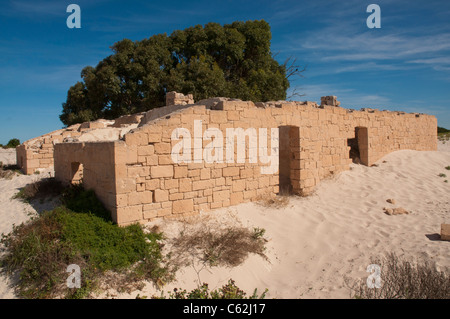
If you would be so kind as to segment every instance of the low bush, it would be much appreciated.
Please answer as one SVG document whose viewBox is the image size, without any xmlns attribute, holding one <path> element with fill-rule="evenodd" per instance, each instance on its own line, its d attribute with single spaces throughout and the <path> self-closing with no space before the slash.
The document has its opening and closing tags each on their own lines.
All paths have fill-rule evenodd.
<svg viewBox="0 0 450 319">
<path fill-rule="evenodd" d="M 247 228 L 238 226 L 216 227 L 213 225 L 202 225 L 198 227 L 184 230 L 179 237 L 172 240 L 174 260 L 178 260 L 179 263 L 186 264 L 185 260 L 192 260 L 192 256 L 209 266 L 226 266 L 233 267 L 242 263 L 250 253 L 258 254 L 265 257 L 265 244 L 267 240 L 263 237 L 265 230 L 258 228 L 251 230 Z"/>
<path fill-rule="evenodd" d="M 20 279 L 16 288 L 17 292 L 21 297 L 30 298 L 50 298 L 62 294 L 66 294 L 65 288 L 66 268 L 69 264 L 75 263 L 82 267 L 83 266 L 83 259 L 76 251 L 71 244 L 60 240 L 62 226 L 58 220 L 58 215 L 60 211 L 45 213 L 38 218 L 33 219 L 28 223 L 15 226 L 10 234 L 2 236 L 1 242 L 4 246 L 5 253 L 1 260 L 1 265 L 8 274 L 18 273 Z"/>
<path fill-rule="evenodd" d="M 450 130 L 446 129 L 447 128 L 439 127 L 438 125 L 437 129 L 437 133 L 449 133 L 450 131 Z"/>
<path fill-rule="evenodd" d="M 20 280 L 17 286 L 17 291 L 20 296 L 27 298 L 51 298 L 58 297 L 81 298 L 86 297 L 98 287 L 103 275 L 108 271 L 113 271 L 126 274 L 127 281 L 135 281 L 145 278 L 157 283 L 169 281 L 171 277 L 169 270 L 163 266 L 163 258 L 158 240 L 162 239 L 162 234 L 154 233 L 145 233 L 141 226 L 136 224 L 125 227 L 119 227 L 109 219 L 104 218 L 106 210 L 103 206 L 90 191 L 84 191 L 80 188 L 75 189 L 71 188 L 64 191 L 63 201 L 73 209 L 66 206 L 59 207 L 49 212 L 44 213 L 28 222 L 14 227 L 12 232 L 7 235 L 2 235 L 3 253 L 0 264 L 8 274 L 18 273 Z M 66 281 L 68 274 L 66 270 L 69 264 L 77 264 L 81 269 L 82 286 L 78 289 L 72 288 L 67 288 Z"/>
<path fill-rule="evenodd" d="M 204 283 L 199 287 L 189 292 L 183 289 L 183 290 L 175 288 L 169 295 L 168 299 L 264 299 L 266 294 L 268 291 L 267 289 L 259 296 L 256 288 L 251 296 L 247 297 L 247 293 L 240 289 L 236 286 L 234 280 L 230 279 L 227 284 L 223 286 L 217 290 L 211 291 L 209 289 L 208 284 Z M 160 298 L 165 299 L 165 296 L 161 296 Z"/>
<path fill-rule="evenodd" d="M 6 146 L 6 148 L 15 148 L 20 145 L 20 140 L 16 138 L 12 138 L 14 139 L 10 139 Z"/>
<path fill-rule="evenodd" d="M 112 222 L 109 212 L 96 197 L 93 191 L 86 190 L 80 185 L 64 188 L 52 178 L 28 185 L 21 190 L 19 198 L 29 200 L 60 194 L 61 206 L 32 218 L 27 222 L 17 226 L 7 235 L 2 234 L 0 249 L 0 265 L 7 274 L 19 278 L 16 287 L 18 295 L 25 298 L 86 298 L 99 289 L 113 288 L 128 291 L 142 286 L 143 279 L 151 281 L 159 287 L 173 280 L 175 271 L 183 258 L 192 260 L 192 253 L 206 265 L 213 266 L 221 265 L 235 266 L 243 262 L 250 252 L 264 256 L 265 230 L 261 228 L 248 229 L 236 226 L 215 228 L 209 225 L 200 224 L 200 229 L 189 230 L 174 239 L 167 259 L 162 252 L 163 234 L 154 229 L 147 232 L 138 224 L 120 227 Z M 176 291 L 168 298 L 245 298 L 246 294 L 231 282 L 217 291 L 209 292 L 206 284 L 191 292 Z M 70 274 L 65 271 L 70 264 L 77 264 L 81 270 L 81 288 L 68 288 L 66 280 Z M 250 298 L 257 298 L 256 291 Z"/>
<path fill-rule="evenodd" d="M 0 178 L 9 179 L 10 179 L 16 175 L 21 173 L 19 167 L 16 165 L 4 165 L 1 161 L 0 163 Z"/>
<path fill-rule="evenodd" d="M 76 184 L 68 187 L 64 189 L 61 193 L 61 199 L 63 204 L 69 209 L 76 212 L 83 213 L 92 213 L 102 218 L 107 221 L 112 221 L 110 213 L 97 198 L 93 190 L 86 190 L 82 184 Z"/>
<path fill-rule="evenodd" d="M 400 258 L 394 254 L 389 254 L 382 259 L 374 259 L 372 263 L 380 265 L 381 271 L 380 275 L 381 279 L 381 288 L 369 288 L 365 280 L 359 283 L 353 290 L 354 292 L 353 297 L 365 299 L 450 299 L 450 276 L 446 271 L 438 271 L 436 267 L 429 263 L 422 263 L 412 262 Z"/>
<path fill-rule="evenodd" d="M 60 195 L 63 191 L 63 185 L 58 181 L 54 178 L 46 178 L 32 183 L 28 184 L 19 191 L 14 197 L 22 200 L 28 202 L 35 199 L 42 199 L 50 197 L 55 197 Z"/>
</svg>

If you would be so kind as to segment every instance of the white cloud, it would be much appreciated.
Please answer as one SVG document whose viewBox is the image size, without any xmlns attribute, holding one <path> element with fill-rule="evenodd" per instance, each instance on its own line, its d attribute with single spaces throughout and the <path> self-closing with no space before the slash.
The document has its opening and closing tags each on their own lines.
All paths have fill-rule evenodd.
<svg viewBox="0 0 450 319">
<path fill-rule="evenodd" d="M 419 62 L 418 58 L 424 55 L 433 56 L 437 53 L 444 52 L 450 50 L 450 33 L 446 33 L 431 35 L 414 36 L 405 34 L 395 34 L 377 35 L 371 32 L 356 33 L 350 30 L 345 31 L 341 30 L 335 31 L 335 28 L 327 28 L 315 32 L 302 42 L 298 43 L 297 50 L 302 51 L 309 51 L 314 50 L 321 61 L 342 61 L 381 60 L 404 59 L 415 59 Z"/>
<path fill-rule="evenodd" d="M 66 8 L 69 3 L 65 4 L 63 2 L 47 1 L 12 1 L 11 5 L 9 10 L 17 15 L 23 15 L 44 16 L 62 16 L 66 15 Z"/>
<path fill-rule="evenodd" d="M 447 26 L 437 25 L 424 26 L 419 24 L 415 25 L 392 24 L 377 30 L 372 30 L 365 27 L 364 20 L 355 18 L 355 7 L 348 6 L 338 11 L 340 19 L 335 18 L 335 11 L 329 16 L 320 19 L 317 27 L 307 32 L 301 30 L 292 32 L 285 37 L 287 44 L 282 45 L 281 52 L 294 52 L 301 55 L 303 59 L 311 63 L 327 65 L 331 73 L 338 73 L 371 70 L 404 70 L 421 67 L 425 67 L 448 72 L 450 65 L 448 56 L 450 56 L 450 30 Z M 389 17 L 392 21 L 397 18 Z M 337 20 L 332 21 L 331 16 Z"/>
<path fill-rule="evenodd" d="M 408 63 L 418 64 L 429 65 L 435 70 L 438 71 L 442 71 L 447 72 L 445 71 L 450 71 L 450 57 L 446 56 L 447 57 L 440 57 L 430 58 L 420 59 L 408 61 Z"/>
</svg>

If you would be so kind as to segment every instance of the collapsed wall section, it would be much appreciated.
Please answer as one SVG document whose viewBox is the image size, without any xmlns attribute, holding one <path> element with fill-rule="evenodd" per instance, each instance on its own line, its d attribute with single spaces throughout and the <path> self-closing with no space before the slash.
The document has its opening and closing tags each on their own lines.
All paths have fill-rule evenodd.
<svg viewBox="0 0 450 319">
<path fill-rule="evenodd" d="M 53 167 L 54 163 L 54 145 L 63 141 L 68 138 L 77 138 L 82 134 L 79 130 L 80 124 L 69 127 L 65 129 L 58 130 L 24 142 L 16 148 L 17 164 L 25 174 L 32 174 L 38 170 Z"/>
<path fill-rule="evenodd" d="M 126 133 L 137 126 L 144 114 L 134 114 L 120 117 L 115 120 L 106 120 L 102 119 L 95 121 L 77 124 L 38 137 L 27 141 L 17 147 L 17 164 L 25 174 L 31 174 L 40 169 L 54 168 L 54 146 L 59 143 L 68 143 L 76 141 L 82 142 L 103 141 L 111 141 L 120 139 Z"/>
</svg>

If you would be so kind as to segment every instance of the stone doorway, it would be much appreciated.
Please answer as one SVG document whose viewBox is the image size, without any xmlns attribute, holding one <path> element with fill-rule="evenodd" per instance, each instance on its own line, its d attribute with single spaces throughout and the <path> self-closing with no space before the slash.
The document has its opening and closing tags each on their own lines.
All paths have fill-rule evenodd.
<svg viewBox="0 0 450 319">
<path fill-rule="evenodd" d="M 350 146 L 349 157 L 354 163 L 359 164 L 368 165 L 368 132 L 367 127 L 355 127 L 355 137 L 347 140 L 347 145 Z"/>
<path fill-rule="evenodd" d="M 299 127 L 293 126 L 280 126 L 279 129 L 279 195 L 290 195 L 298 191 L 298 186 L 300 178 L 300 167 L 299 163 L 300 145 Z"/>
</svg>

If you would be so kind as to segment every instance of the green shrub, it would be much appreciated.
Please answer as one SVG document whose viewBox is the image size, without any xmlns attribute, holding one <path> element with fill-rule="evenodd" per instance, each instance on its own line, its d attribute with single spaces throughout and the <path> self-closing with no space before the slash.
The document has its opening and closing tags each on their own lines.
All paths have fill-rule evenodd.
<svg viewBox="0 0 450 319">
<path fill-rule="evenodd" d="M 19 191 L 14 197 L 15 198 L 21 199 L 26 202 L 36 199 L 41 199 L 58 196 L 62 193 L 63 187 L 61 183 L 54 178 L 46 178 L 33 183 L 28 184 Z"/>
<path fill-rule="evenodd" d="M 69 209 L 75 212 L 84 213 L 91 213 L 102 218 L 107 221 L 112 221 L 110 213 L 97 198 L 93 190 L 85 190 L 83 184 L 75 184 L 77 185 L 72 185 L 64 189 L 61 196 L 61 199 L 64 205 Z"/>
<path fill-rule="evenodd" d="M 43 214 L 38 218 L 33 219 L 28 223 L 15 226 L 10 234 L 2 236 L 1 243 L 5 246 L 6 254 L 2 257 L 1 262 L 2 269 L 9 274 L 17 272 L 20 279 L 17 288 L 19 295 L 26 298 L 50 298 L 62 293 L 65 289 L 64 284 L 67 277 L 65 270 L 69 264 L 74 263 L 83 266 L 83 261 L 81 257 L 70 243 L 58 240 L 61 234 L 62 226 L 56 219 L 58 212 L 49 212 Z"/>
<path fill-rule="evenodd" d="M 8 148 L 15 148 L 20 145 L 20 140 L 16 138 L 14 138 L 10 140 L 9 141 L 6 146 Z"/>
<path fill-rule="evenodd" d="M 152 247 L 161 236 L 157 234 L 145 234 L 140 226 L 136 224 L 125 227 L 119 227 L 111 222 L 90 213 L 75 213 L 66 211 L 58 216 L 59 221 L 62 226 L 61 240 L 65 242 L 70 242 L 93 266 L 102 270 L 119 270 L 130 266 L 142 259 L 148 257 L 150 251 L 154 251 L 154 247 Z"/>
<path fill-rule="evenodd" d="M 61 206 L 32 219 L 28 222 L 14 227 L 12 232 L 7 235 L 2 235 L 2 249 L 5 253 L 1 257 L 0 264 L 7 273 L 12 274 L 18 272 L 20 279 L 18 289 L 19 295 L 26 298 L 52 298 L 58 296 L 74 298 L 80 298 L 88 296 L 98 285 L 102 275 L 109 271 L 114 271 L 126 274 L 127 283 L 145 278 L 153 281 L 158 284 L 163 283 L 171 279 L 171 274 L 168 269 L 162 266 L 163 258 L 158 240 L 162 239 L 162 234 L 156 233 L 145 233 L 140 225 L 136 224 L 125 227 L 119 227 L 111 221 L 109 213 L 98 200 L 93 192 L 84 190 L 80 187 L 73 187 L 64 191 L 63 202 L 72 208 Z M 82 273 L 82 287 L 78 289 L 70 289 L 66 287 L 66 280 L 69 274 L 65 272 L 69 264 L 76 264 L 80 266 Z M 109 219 L 105 219 L 106 214 Z"/>
<path fill-rule="evenodd" d="M 173 292 L 169 293 L 169 299 L 264 299 L 266 294 L 268 290 L 267 289 L 259 296 L 256 288 L 253 293 L 250 297 L 245 296 L 248 294 L 236 286 L 234 280 L 230 279 L 227 284 L 218 289 L 219 290 L 209 291 L 208 283 L 204 283 L 199 287 L 189 292 L 183 289 L 183 290 L 175 288 Z M 161 296 L 162 300 L 166 298 L 165 296 Z"/>
<path fill-rule="evenodd" d="M 450 132 L 450 130 L 446 129 L 447 128 L 439 127 L 438 125 L 437 129 L 437 133 L 446 133 Z"/>
</svg>

